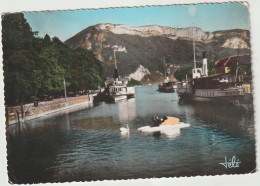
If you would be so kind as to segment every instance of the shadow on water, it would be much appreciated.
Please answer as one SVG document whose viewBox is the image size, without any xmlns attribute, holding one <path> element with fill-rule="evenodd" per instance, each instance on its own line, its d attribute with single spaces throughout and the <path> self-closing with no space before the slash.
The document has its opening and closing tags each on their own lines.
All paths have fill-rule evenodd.
<svg viewBox="0 0 260 186">
<path fill-rule="evenodd" d="M 198 118 L 204 122 L 217 125 L 218 128 L 226 130 L 230 133 L 236 136 L 248 136 L 254 138 L 254 113 L 252 108 L 248 109 L 242 108 L 244 107 L 239 107 L 229 104 L 218 104 L 210 103 L 196 102 L 195 105 L 195 114 L 197 114 Z"/>
</svg>

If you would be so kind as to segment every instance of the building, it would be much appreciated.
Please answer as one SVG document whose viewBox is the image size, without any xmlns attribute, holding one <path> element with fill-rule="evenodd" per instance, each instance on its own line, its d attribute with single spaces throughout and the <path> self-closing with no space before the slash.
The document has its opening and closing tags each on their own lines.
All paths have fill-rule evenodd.
<svg viewBox="0 0 260 186">
<path fill-rule="evenodd" d="M 216 62 L 215 69 L 216 69 L 216 73 L 228 73 L 230 72 L 230 68 L 232 67 L 236 67 L 236 65 L 246 65 L 244 64 L 250 65 L 251 63 L 251 55 L 241 55 L 239 56 L 233 56 L 223 59 L 220 60 Z"/>
</svg>

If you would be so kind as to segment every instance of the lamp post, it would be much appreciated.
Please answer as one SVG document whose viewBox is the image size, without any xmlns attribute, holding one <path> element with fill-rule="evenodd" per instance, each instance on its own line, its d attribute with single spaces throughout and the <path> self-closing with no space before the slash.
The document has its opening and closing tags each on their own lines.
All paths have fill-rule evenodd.
<svg viewBox="0 0 260 186">
<path fill-rule="evenodd" d="M 240 42 L 238 45 L 238 55 L 236 63 L 236 73 L 235 86 L 237 86 L 238 80 L 238 68 L 239 58 L 239 54 Z"/>
<path fill-rule="evenodd" d="M 66 82 L 64 77 L 63 80 L 64 88 L 65 102 L 65 106 L 67 103 L 67 99 L 66 86 Z"/>
</svg>

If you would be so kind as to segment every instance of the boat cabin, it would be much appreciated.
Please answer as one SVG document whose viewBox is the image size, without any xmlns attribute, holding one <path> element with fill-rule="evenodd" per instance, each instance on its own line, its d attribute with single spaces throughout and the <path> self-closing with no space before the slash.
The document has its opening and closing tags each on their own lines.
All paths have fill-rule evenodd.
<svg viewBox="0 0 260 186">
<path fill-rule="evenodd" d="M 192 71 L 192 77 L 193 79 L 197 78 L 206 77 L 208 76 L 208 70 L 207 63 L 206 52 L 203 52 L 203 57 L 202 68 L 194 68 Z"/>
</svg>

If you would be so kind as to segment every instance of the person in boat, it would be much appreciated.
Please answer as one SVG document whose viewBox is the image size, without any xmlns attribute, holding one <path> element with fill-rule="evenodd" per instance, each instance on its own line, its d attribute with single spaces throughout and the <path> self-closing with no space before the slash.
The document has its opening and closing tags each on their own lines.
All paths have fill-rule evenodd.
<svg viewBox="0 0 260 186">
<path fill-rule="evenodd" d="M 159 125 L 167 119 L 167 117 L 160 118 L 156 115 L 154 115 L 153 120 L 154 124 L 153 127 L 159 126 Z"/>
</svg>

